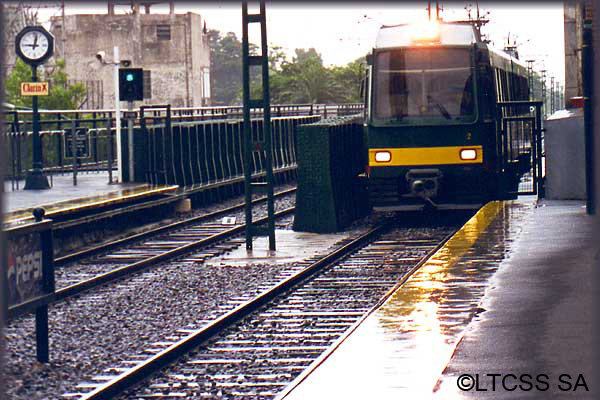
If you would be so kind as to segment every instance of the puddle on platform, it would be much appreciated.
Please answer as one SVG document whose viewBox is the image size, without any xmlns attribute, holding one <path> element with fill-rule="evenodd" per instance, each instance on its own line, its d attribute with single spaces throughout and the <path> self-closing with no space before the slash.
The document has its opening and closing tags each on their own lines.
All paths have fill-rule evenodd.
<svg viewBox="0 0 600 400">
<path fill-rule="evenodd" d="M 206 264 L 210 266 L 226 265 L 235 266 L 241 266 L 254 265 L 260 263 L 266 263 L 279 265 L 303 261 L 317 254 L 321 254 L 337 242 L 347 237 L 348 233 L 330 234 L 320 234 L 304 232 L 297 232 L 290 230 L 276 230 L 276 251 L 270 251 L 268 237 L 258 237 L 253 239 L 253 250 L 247 251 L 244 243 L 235 249 L 220 256 L 206 260 Z"/>
</svg>

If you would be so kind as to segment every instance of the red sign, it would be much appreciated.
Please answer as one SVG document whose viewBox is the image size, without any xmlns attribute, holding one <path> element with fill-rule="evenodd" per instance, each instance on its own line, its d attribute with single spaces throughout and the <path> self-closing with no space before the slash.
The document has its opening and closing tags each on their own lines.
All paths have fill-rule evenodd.
<svg viewBox="0 0 600 400">
<path fill-rule="evenodd" d="M 48 95 L 48 82 L 21 82 L 21 96 L 33 96 Z"/>
</svg>

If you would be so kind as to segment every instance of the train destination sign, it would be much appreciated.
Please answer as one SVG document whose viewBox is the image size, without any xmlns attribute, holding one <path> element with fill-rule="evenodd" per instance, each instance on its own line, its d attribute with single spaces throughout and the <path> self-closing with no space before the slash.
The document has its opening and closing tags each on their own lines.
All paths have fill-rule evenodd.
<svg viewBox="0 0 600 400">
<path fill-rule="evenodd" d="M 26 96 L 40 96 L 42 95 L 47 96 L 49 93 L 48 86 L 48 82 L 21 82 L 21 95 Z"/>
</svg>

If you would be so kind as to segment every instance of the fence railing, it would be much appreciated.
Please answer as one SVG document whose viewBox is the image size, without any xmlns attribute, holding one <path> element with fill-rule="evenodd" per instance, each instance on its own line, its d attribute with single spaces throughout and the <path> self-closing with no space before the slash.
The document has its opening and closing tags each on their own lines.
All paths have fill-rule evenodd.
<svg viewBox="0 0 600 400">
<path fill-rule="evenodd" d="M 51 176 L 57 174 L 88 173 L 113 170 L 116 166 L 115 110 L 41 110 L 40 115 L 40 133 L 43 151 L 44 174 Z M 11 110 L 4 112 L 4 130 L 6 137 L 6 144 L 5 156 L 7 168 L 6 179 L 11 181 L 12 190 L 19 189 L 20 182 L 31 167 L 32 149 L 32 110 Z M 177 131 L 188 132 L 190 123 L 220 120 L 242 120 L 244 107 L 238 106 L 223 107 L 170 108 L 169 122 Z M 319 116 L 324 118 L 363 113 L 363 105 L 359 103 L 329 105 L 316 104 L 271 105 L 271 116 L 276 117 Z M 129 113 L 123 112 L 121 119 L 122 138 L 127 133 L 127 120 L 132 120 L 135 127 L 163 124 L 167 117 L 165 107 L 144 111 L 144 120 L 139 109 Z M 251 117 L 262 117 L 262 109 L 251 110 Z M 148 178 L 154 182 L 162 181 L 155 170 L 153 179 L 148 173 Z M 205 140 L 225 141 L 225 138 L 218 137 L 219 133 L 210 133 L 218 136 L 214 139 L 209 138 Z M 206 153 L 206 157 L 216 157 L 218 155 Z M 223 135 L 228 130 L 222 129 Z M 183 182 L 196 180 L 187 179 Z M 188 127 L 182 129 L 179 125 Z M 142 160 L 136 157 L 136 162 Z M 214 151 L 207 148 L 207 152 Z"/>
</svg>

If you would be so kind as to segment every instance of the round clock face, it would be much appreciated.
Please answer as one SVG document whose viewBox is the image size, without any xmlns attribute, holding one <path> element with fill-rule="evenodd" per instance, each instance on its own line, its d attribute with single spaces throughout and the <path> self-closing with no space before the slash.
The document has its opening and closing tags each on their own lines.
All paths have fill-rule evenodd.
<svg viewBox="0 0 600 400">
<path fill-rule="evenodd" d="M 32 60 L 38 60 L 44 57 L 48 53 L 49 49 L 49 42 L 47 36 L 41 32 L 36 30 L 32 30 L 25 33 L 22 37 L 19 43 L 20 50 L 24 56 Z"/>
</svg>

